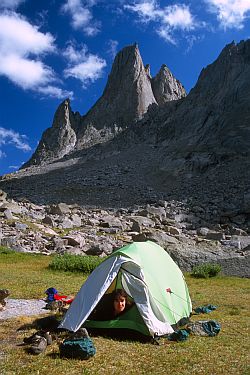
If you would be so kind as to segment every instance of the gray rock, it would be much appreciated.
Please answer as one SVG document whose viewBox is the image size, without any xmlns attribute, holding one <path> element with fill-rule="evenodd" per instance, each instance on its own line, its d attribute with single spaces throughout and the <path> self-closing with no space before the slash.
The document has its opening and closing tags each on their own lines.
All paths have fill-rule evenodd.
<svg viewBox="0 0 250 375">
<path fill-rule="evenodd" d="M 134 216 L 130 217 L 130 219 L 133 224 L 131 229 L 132 231 L 141 233 L 146 228 L 151 228 L 155 226 L 155 222 L 151 219 L 145 217 L 139 216 Z"/>
<path fill-rule="evenodd" d="M 75 247 L 76 246 L 80 248 L 82 248 L 85 244 L 85 238 L 79 234 L 75 234 L 77 235 L 68 235 L 63 237 L 63 239 L 65 239 L 67 241 L 68 245 Z"/>
<path fill-rule="evenodd" d="M 8 209 L 12 213 L 17 214 L 21 214 L 22 212 L 22 210 L 21 205 L 20 207 L 17 203 L 5 202 L 7 203 L 3 203 L 0 207 L 0 211 L 4 212 L 4 211 Z"/>
<path fill-rule="evenodd" d="M 143 210 L 139 212 L 139 215 L 144 216 L 151 216 L 157 218 L 162 221 L 163 220 L 166 218 L 166 211 L 164 207 L 156 207 L 148 205 L 147 205 L 146 209 Z"/>
<path fill-rule="evenodd" d="M 105 215 L 107 216 L 101 217 L 101 219 L 100 226 L 106 228 L 111 228 L 111 227 L 123 229 L 123 225 L 121 221 L 117 218 L 113 216 L 109 215 Z"/>
<path fill-rule="evenodd" d="M 15 228 L 22 231 L 26 231 L 28 229 L 28 225 L 27 225 L 23 223 L 16 222 L 15 224 Z"/>
<path fill-rule="evenodd" d="M 7 194 L 7 193 L 0 189 L 0 203 L 5 203 L 6 202 Z"/>
<path fill-rule="evenodd" d="M 46 224 L 52 227 L 54 227 L 54 222 L 52 218 L 50 218 L 52 217 L 47 215 L 42 219 L 42 223 Z"/>
<path fill-rule="evenodd" d="M 60 204 L 53 205 L 52 204 L 50 208 L 49 209 L 49 213 L 53 215 L 58 215 L 62 216 L 66 214 L 70 213 L 70 209 L 68 205 L 64 203 L 58 203 Z"/>
<path fill-rule="evenodd" d="M 224 240 L 225 238 L 225 237 L 224 233 L 212 231 L 209 231 L 206 236 L 206 239 L 210 240 L 221 241 L 219 240 Z"/>
<path fill-rule="evenodd" d="M 72 229 L 74 227 L 73 223 L 69 218 L 65 217 L 60 224 L 59 227 L 65 229 Z"/>
<path fill-rule="evenodd" d="M 182 84 L 175 78 L 166 65 L 163 65 L 158 73 L 152 80 L 152 87 L 154 95 L 158 104 L 161 105 L 167 102 L 180 99 L 186 96 L 186 92 Z"/>
<path fill-rule="evenodd" d="M 135 235 L 132 236 L 133 241 L 140 241 L 138 242 L 150 240 L 156 243 L 165 248 L 170 244 L 175 244 L 179 242 L 174 238 L 175 237 L 170 236 L 165 233 L 161 231 L 155 231 L 150 231 Z"/>
<path fill-rule="evenodd" d="M 81 227 L 82 223 L 81 217 L 79 215 L 75 214 L 72 214 L 70 218 L 72 222 L 74 227 Z"/>
<path fill-rule="evenodd" d="M 14 218 L 11 211 L 8 209 L 7 208 L 4 212 L 4 215 L 7 220 L 13 220 Z"/>
</svg>

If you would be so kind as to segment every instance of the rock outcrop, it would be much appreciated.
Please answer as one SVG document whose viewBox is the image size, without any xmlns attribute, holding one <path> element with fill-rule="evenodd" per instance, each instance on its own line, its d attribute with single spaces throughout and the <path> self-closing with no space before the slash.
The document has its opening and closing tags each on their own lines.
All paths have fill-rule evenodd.
<svg viewBox="0 0 250 375">
<path fill-rule="evenodd" d="M 32 157 L 28 162 L 24 164 L 22 168 L 25 168 L 32 165 L 38 165 L 46 163 L 52 160 L 61 158 L 68 153 L 74 149 L 77 140 L 76 135 L 76 131 L 77 125 L 79 121 L 80 115 L 77 113 L 73 113 L 70 106 L 70 101 L 71 100 L 67 99 L 61 103 L 56 112 L 54 116 L 52 127 L 47 129 L 43 134 L 38 146 L 35 152 Z"/>
<path fill-rule="evenodd" d="M 176 79 L 166 65 L 163 65 L 158 73 L 152 80 L 152 87 L 155 99 L 159 105 L 161 105 L 167 102 L 174 100 L 178 100 L 187 96 L 185 89 L 181 83 Z"/>
</svg>

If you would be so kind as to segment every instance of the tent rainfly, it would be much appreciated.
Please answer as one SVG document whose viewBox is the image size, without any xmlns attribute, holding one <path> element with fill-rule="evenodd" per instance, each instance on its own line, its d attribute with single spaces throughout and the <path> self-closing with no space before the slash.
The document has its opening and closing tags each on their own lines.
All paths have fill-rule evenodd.
<svg viewBox="0 0 250 375">
<path fill-rule="evenodd" d="M 82 326 L 89 328 L 125 328 L 134 330 L 146 335 L 155 337 L 172 333 L 174 329 L 183 318 L 188 318 L 192 310 L 192 305 L 188 290 L 183 274 L 177 265 L 163 248 L 156 244 L 150 241 L 144 242 L 135 242 L 124 247 L 114 252 L 101 263 L 89 276 L 79 291 L 66 314 L 59 327 L 75 332 Z M 127 311 L 119 316 L 115 319 L 107 321 L 100 321 L 87 319 L 91 313 L 105 294 L 120 288 L 124 289 L 134 302 L 133 306 Z"/>
</svg>

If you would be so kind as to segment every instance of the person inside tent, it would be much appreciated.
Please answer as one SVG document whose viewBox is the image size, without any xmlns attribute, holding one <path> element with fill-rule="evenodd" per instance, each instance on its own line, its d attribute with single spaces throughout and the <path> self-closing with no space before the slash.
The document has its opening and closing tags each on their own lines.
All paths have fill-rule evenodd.
<svg viewBox="0 0 250 375">
<path fill-rule="evenodd" d="M 103 297 L 94 310 L 90 315 L 88 319 L 91 320 L 98 320 L 103 321 L 116 319 L 116 318 L 130 309 L 133 303 L 129 299 L 127 294 L 123 289 L 118 289 L 112 293 L 106 294 Z"/>
</svg>

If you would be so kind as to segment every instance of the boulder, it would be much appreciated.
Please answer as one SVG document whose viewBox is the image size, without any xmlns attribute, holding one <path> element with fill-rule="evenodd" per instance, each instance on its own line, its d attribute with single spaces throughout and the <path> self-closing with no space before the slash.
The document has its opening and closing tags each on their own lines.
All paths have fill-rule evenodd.
<svg viewBox="0 0 250 375">
<path fill-rule="evenodd" d="M 13 220 L 14 218 L 11 211 L 8 209 L 7 208 L 4 212 L 4 215 L 7 220 Z"/>
<path fill-rule="evenodd" d="M 123 229 L 123 225 L 119 218 L 116 217 L 111 215 L 107 215 L 103 217 L 101 217 L 100 221 L 100 227 L 109 228 L 116 228 Z"/>
<path fill-rule="evenodd" d="M 75 234 L 77 235 L 71 235 L 63 236 L 62 238 L 67 241 L 68 245 L 70 246 L 82 248 L 85 244 L 85 238 L 79 234 Z"/>
<path fill-rule="evenodd" d="M 62 216 L 66 214 L 70 213 L 70 209 L 68 205 L 64 203 L 58 203 L 60 204 L 51 205 L 49 208 L 49 213 L 53 215 L 57 215 Z"/>
<path fill-rule="evenodd" d="M 155 226 L 155 222 L 151 219 L 141 216 L 131 216 L 130 219 L 131 223 L 132 221 L 132 226 L 131 230 L 135 232 L 139 232 L 140 233 L 147 228 L 151 228 Z"/>
<path fill-rule="evenodd" d="M 75 214 L 74 214 L 70 216 L 70 220 L 71 220 L 74 227 L 81 227 L 82 223 L 81 217 L 79 215 Z"/>
</svg>

